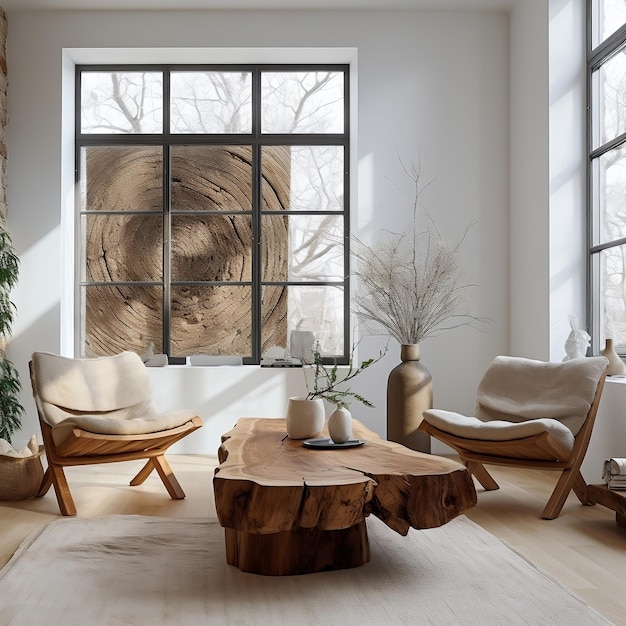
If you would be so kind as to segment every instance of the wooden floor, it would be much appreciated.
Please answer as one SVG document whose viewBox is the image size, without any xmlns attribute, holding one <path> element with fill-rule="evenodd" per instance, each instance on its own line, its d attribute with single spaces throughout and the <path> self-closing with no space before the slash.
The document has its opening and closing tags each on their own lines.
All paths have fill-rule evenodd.
<svg viewBox="0 0 626 626">
<path fill-rule="evenodd" d="M 532 563 L 581 597 L 615 624 L 626 626 L 626 529 L 616 526 L 614 513 L 601 506 L 583 507 L 573 495 L 569 498 L 560 517 L 551 521 L 542 520 L 539 516 L 556 481 L 556 472 L 489 467 L 501 487 L 499 491 L 485 492 L 478 485 L 478 504 L 466 516 L 502 540 Z M 142 465 L 138 462 L 67 468 L 66 473 L 78 510 L 78 517 L 93 517 L 111 514 L 135 514 L 168 517 L 215 517 L 211 482 L 216 459 L 211 457 L 169 455 L 169 460 L 187 496 L 186 500 L 176 501 L 170 499 L 158 478 L 154 474 L 140 487 L 129 487 L 128 482 Z M 45 497 L 21 502 L 0 502 L 0 566 L 4 565 L 25 537 L 60 516 L 52 488 Z"/>
</svg>

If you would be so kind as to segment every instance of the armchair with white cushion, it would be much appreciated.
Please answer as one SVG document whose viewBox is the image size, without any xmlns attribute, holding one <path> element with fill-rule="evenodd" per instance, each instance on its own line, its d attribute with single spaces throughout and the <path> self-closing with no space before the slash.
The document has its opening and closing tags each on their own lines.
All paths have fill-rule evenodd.
<svg viewBox="0 0 626 626">
<path fill-rule="evenodd" d="M 590 439 L 604 384 L 608 362 L 604 357 L 579 358 L 563 362 L 546 362 L 514 357 L 499 356 L 491 363 L 478 387 L 474 417 L 443 410 L 433 409 L 425 411 L 419 428 L 453 448 L 473 475 L 486 490 L 499 489 L 498 485 L 483 464 L 503 465 L 562 471 L 561 476 L 542 514 L 543 519 L 554 519 L 559 515 L 567 497 L 572 489 L 583 504 L 587 504 L 586 485 L 580 470 Z"/>
<path fill-rule="evenodd" d="M 143 362 L 137 354 L 129 352 L 95 358 L 69 358 L 45 352 L 35 352 L 29 364 L 32 388 L 41 428 L 48 465 L 38 496 L 43 496 L 53 485 L 62 515 L 76 515 L 76 508 L 62 467 L 69 466 L 147 459 L 146 464 L 129 484 L 133 486 L 143 483 L 153 470 L 157 471 L 171 498 L 181 499 L 186 496 L 163 454 L 171 445 L 202 426 L 202 420 L 195 412 L 185 410 L 161 414 L 153 403 L 150 382 Z"/>
</svg>

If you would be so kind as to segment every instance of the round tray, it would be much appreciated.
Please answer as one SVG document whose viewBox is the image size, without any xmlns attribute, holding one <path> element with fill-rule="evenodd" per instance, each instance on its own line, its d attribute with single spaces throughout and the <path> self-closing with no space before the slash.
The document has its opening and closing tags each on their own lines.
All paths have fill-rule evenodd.
<svg viewBox="0 0 626 626">
<path fill-rule="evenodd" d="M 341 449 L 357 447 L 364 444 L 366 440 L 358 439 L 351 439 L 343 443 L 335 443 L 331 438 L 312 438 L 304 441 L 302 446 L 313 449 Z"/>
</svg>

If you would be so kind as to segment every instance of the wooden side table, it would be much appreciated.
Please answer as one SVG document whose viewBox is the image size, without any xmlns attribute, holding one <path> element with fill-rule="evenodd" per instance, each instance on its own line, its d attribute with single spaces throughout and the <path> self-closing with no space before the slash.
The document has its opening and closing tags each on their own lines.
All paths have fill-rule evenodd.
<svg viewBox="0 0 626 626">
<path fill-rule="evenodd" d="M 620 526 L 626 528 L 626 491 L 610 490 L 606 484 L 587 485 L 587 499 L 592 504 L 599 504 L 608 508 L 616 512 L 616 523 Z"/>
</svg>

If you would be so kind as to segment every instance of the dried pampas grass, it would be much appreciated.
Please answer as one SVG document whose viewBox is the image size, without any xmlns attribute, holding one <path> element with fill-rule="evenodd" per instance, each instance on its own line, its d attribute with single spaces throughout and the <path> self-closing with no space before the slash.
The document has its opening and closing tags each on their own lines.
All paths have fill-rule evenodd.
<svg viewBox="0 0 626 626">
<path fill-rule="evenodd" d="M 445 241 L 431 216 L 426 215 L 426 229 L 420 230 L 417 225 L 417 214 L 421 194 L 427 186 L 420 187 L 420 171 L 413 163 L 409 169 L 402 164 L 403 170 L 414 183 L 413 223 L 404 234 L 389 232 L 373 245 L 353 236 L 352 255 L 355 261 L 354 275 L 358 281 L 354 305 L 355 312 L 366 324 L 373 323 L 383 328 L 401 344 L 416 344 L 441 332 L 482 321 L 466 311 L 468 305 L 467 288 L 474 286 L 464 283 L 458 253 L 471 224 L 466 230 L 461 240 L 452 245 Z"/>
</svg>

